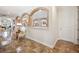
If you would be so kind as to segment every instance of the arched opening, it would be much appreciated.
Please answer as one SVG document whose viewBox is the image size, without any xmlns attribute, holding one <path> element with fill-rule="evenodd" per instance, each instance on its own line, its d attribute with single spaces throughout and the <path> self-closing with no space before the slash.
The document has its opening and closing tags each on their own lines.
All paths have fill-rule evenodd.
<svg viewBox="0 0 79 59">
<path fill-rule="evenodd" d="M 30 18 L 31 22 L 31 26 L 35 28 L 43 28 L 48 27 L 48 23 L 49 15 L 48 17 L 49 12 L 47 8 L 46 8 L 41 7 L 37 8 L 33 10 L 32 11 L 30 15 L 31 20 Z"/>
</svg>

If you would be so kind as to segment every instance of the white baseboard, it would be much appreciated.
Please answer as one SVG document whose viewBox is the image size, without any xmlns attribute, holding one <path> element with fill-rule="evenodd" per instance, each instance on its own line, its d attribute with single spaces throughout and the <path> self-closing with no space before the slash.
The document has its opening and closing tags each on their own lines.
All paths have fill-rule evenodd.
<svg viewBox="0 0 79 59">
<path fill-rule="evenodd" d="M 51 48 L 53 48 L 55 45 L 57 41 L 56 39 L 55 42 L 51 45 L 45 43 L 37 40 L 34 38 L 27 36 L 26 37 L 26 38 L 30 39 L 42 44 Z"/>
</svg>

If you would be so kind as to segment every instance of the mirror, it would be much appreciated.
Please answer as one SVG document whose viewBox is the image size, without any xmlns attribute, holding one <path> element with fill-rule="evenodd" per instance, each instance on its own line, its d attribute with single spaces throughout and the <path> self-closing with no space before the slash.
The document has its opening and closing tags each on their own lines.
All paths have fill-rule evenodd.
<svg viewBox="0 0 79 59">
<path fill-rule="evenodd" d="M 47 8 L 40 7 L 35 9 L 34 9 L 31 14 L 32 23 L 32 27 L 37 28 L 47 28 L 48 26 L 48 13 L 49 13 Z"/>
<path fill-rule="evenodd" d="M 12 19 L 10 17 L 4 16 L 0 16 L 0 37 L 3 37 L 3 41 L 7 41 L 7 43 L 11 41 L 11 34 L 12 26 L 13 22 L 12 24 Z"/>
<path fill-rule="evenodd" d="M 21 18 L 22 20 L 22 25 L 21 30 L 25 33 L 23 34 L 27 35 L 30 24 L 29 22 L 30 20 L 30 15 L 28 13 L 24 13 Z"/>
<path fill-rule="evenodd" d="M 8 30 L 11 28 L 11 19 L 6 17 L 0 17 L 1 26 L 5 27 L 7 31 Z"/>
<path fill-rule="evenodd" d="M 29 25 L 29 14 L 28 13 L 24 13 L 21 18 L 22 18 L 22 23 L 26 25 Z"/>
</svg>

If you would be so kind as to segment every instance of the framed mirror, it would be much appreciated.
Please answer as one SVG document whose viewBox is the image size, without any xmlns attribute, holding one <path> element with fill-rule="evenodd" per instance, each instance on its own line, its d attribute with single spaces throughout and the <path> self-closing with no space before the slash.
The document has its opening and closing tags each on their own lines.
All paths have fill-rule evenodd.
<svg viewBox="0 0 79 59">
<path fill-rule="evenodd" d="M 22 19 L 22 23 L 26 25 L 29 25 L 29 14 L 28 13 L 24 13 L 21 18 Z"/>
<path fill-rule="evenodd" d="M 40 29 L 44 28 L 47 28 L 48 26 L 49 15 L 48 17 L 49 12 L 48 9 L 43 7 L 39 7 L 39 8 L 34 9 L 31 14 L 30 16 L 32 21 L 32 27 L 35 28 L 42 28 Z"/>
<path fill-rule="evenodd" d="M 1 35 L 4 39 L 5 40 L 11 40 L 11 34 L 12 26 L 13 22 L 12 24 L 12 19 L 10 17 L 4 16 L 0 16 L 0 37 Z M 4 30 L 1 30 L 2 29 Z"/>
</svg>

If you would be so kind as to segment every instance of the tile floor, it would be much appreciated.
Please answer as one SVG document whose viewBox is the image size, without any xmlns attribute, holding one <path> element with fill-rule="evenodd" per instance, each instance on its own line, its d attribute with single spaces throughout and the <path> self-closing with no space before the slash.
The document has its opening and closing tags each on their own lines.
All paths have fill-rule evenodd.
<svg viewBox="0 0 79 59">
<path fill-rule="evenodd" d="M 2 48 L 0 48 L 0 52 L 3 53 L 14 53 L 18 52 L 23 53 L 75 53 L 79 52 L 79 45 L 74 44 L 71 42 L 60 40 L 58 40 L 54 48 L 50 48 L 46 46 L 41 44 L 29 39 L 24 39 L 16 40 L 18 39 L 13 39 L 11 43 L 6 46 L 5 46 Z"/>
</svg>

